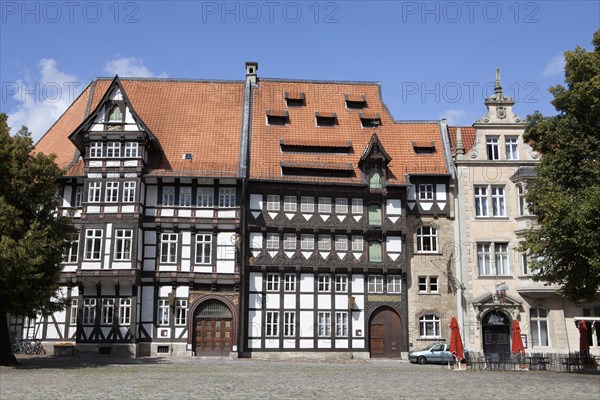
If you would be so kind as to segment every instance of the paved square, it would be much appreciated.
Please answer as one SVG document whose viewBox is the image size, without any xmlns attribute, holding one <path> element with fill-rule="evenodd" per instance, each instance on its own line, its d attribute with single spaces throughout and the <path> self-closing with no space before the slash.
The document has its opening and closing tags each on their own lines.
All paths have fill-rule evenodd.
<svg viewBox="0 0 600 400">
<path fill-rule="evenodd" d="M 243 399 L 442 399 L 520 399 L 535 398 L 558 399 L 600 399 L 600 375 L 526 371 L 518 372 L 454 371 L 432 365 L 420 366 L 401 361 L 338 361 L 330 362 L 306 361 L 270 361 L 239 359 L 158 358 L 122 359 L 95 357 L 33 357 L 21 359 L 21 366 L 14 368 L 0 367 L 0 399 L 8 399 Z"/>
</svg>

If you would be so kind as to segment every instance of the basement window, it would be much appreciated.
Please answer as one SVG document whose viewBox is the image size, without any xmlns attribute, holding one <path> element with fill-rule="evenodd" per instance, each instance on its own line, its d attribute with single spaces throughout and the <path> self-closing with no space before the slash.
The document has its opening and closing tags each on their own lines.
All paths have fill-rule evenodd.
<svg viewBox="0 0 600 400">
<path fill-rule="evenodd" d="M 322 127 L 333 127 L 333 126 L 337 125 L 337 116 L 335 112 L 329 113 L 321 113 L 317 112 L 316 115 L 316 122 L 317 126 Z"/>
<path fill-rule="evenodd" d="M 158 346 L 157 349 L 157 353 L 162 354 L 168 354 L 169 352 L 169 346 Z"/>
</svg>

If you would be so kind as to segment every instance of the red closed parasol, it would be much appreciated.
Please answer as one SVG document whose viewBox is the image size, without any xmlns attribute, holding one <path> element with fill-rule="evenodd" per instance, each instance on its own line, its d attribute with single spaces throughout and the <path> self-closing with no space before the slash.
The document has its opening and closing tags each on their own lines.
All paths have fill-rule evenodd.
<svg viewBox="0 0 600 400">
<path fill-rule="evenodd" d="M 587 357 L 589 350 L 589 344 L 587 332 L 588 332 L 587 327 L 587 326 L 584 320 L 581 320 L 579 324 L 580 342 L 580 356 L 583 357 Z"/>
<path fill-rule="evenodd" d="M 512 353 L 519 353 L 524 354 L 525 352 L 524 345 L 521 336 L 521 331 L 520 326 L 518 320 L 515 319 L 513 322 L 512 331 Z"/>
<path fill-rule="evenodd" d="M 450 351 L 456 359 L 460 362 L 465 358 L 464 354 L 464 350 L 463 343 L 461 338 L 460 329 L 457 322 L 456 317 L 452 317 L 450 325 L 451 332 L 450 343 Z"/>
</svg>

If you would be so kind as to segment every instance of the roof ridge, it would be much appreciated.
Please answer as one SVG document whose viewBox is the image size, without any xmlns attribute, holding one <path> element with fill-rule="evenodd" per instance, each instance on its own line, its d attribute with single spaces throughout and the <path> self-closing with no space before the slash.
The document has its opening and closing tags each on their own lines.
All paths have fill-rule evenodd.
<svg viewBox="0 0 600 400">
<path fill-rule="evenodd" d="M 338 84 L 367 85 L 372 85 L 381 86 L 381 82 L 377 81 L 363 81 L 329 80 L 322 80 L 300 79 L 274 78 L 271 78 L 259 77 L 259 85 L 260 81 L 273 82 L 303 83 Z"/>
</svg>

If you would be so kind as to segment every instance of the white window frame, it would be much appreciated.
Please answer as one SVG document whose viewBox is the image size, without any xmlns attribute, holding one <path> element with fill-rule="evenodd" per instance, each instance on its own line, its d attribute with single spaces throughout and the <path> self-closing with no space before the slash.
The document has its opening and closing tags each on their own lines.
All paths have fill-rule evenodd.
<svg viewBox="0 0 600 400">
<path fill-rule="evenodd" d="M 492 258 L 491 243 L 478 243 L 476 248 L 477 250 L 477 256 L 478 276 L 493 276 L 493 270 L 491 262 Z"/>
<path fill-rule="evenodd" d="M 296 324 L 296 312 L 294 311 L 284 311 L 284 337 L 295 337 L 295 334 L 296 330 L 295 328 Z"/>
<path fill-rule="evenodd" d="M 284 211 L 287 212 L 294 212 L 294 214 L 297 210 L 297 200 L 296 196 L 284 196 Z"/>
<path fill-rule="evenodd" d="M 199 187 L 201 188 L 197 188 L 197 192 L 196 203 L 197 207 L 202 208 L 214 208 L 214 188 Z"/>
<path fill-rule="evenodd" d="M 346 311 L 336 311 L 335 316 L 336 314 L 336 323 L 335 336 L 338 337 L 347 337 L 348 335 L 348 312 Z"/>
<path fill-rule="evenodd" d="M 338 214 L 347 214 L 348 212 L 348 199 L 346 198 L 335 198 L 335 213 Z"/>
<path fill-rule="evenodd" d="M 433 314 L 424 314 L 419 318 L 420 336 L 418 337 L 425 339 L 437 339 L 441 338 L 440 319 L 437 315 L 432 313 Z"/>
<path fill-rule="evenodd" d="M 162 206 L 165 207 L 174 207 L 175 205 L 175 187 L 173 186 L 163 186 L 162 191 Z"/>
<path fill-rule="evenodd" d="M 188 301 L 184 299 L 175 299 L 175 326 L 186 326 L 187 322 L 188 310 Z"/>
<path fill-rule="evenodd" d="M 418 281 L 419 294 L 439 294 L 439 280 L 437 276 L 418 276 Z"/>
<path fill-rule="evenodd" d="M 114 304 L 115 306 L 114 298 L 102 298 L 101 315 L 101 325 L 112 325 L 114 322 Z"/>
<path fill-rule="evenodd" d="M 509 254 L 509 250 L 508 243 L 494 243 L 495 267 L 497 276 L 510 276 Z"/>
<path fill-rule="evenodd" d="M 283 246 L 284 250 L 296 250 L 297 246 L 297 238 L 296 234 L 292 233 L 285 233 L 284 236 Z"/>
<path fill-rule="evenodd" d="M 131 324 L 131 298 L 119 298 L 119 326 L 127 326 Z"/>
<path fill-rule="evenodd" d="M 115 237 L 114 260 L 117 261 L 129 261 L 131 260 L 133 241 L 133 230 L 129 229 L 115 229 Z"/>
<path fill-rule="evenodd" d="M 121 143 L 119 142 L 108 142 L 106 148 L 106 157 L 109 158 L 120 158 L 121 156 Z"/>
<path fill-rule="evenodd" d="M 386 280 L 387 286 L 387 293 L 392 294 L 397 294 L 401 293 L 402 287 L 402 283 L 401 276 L 399 275 L 388 275 Z"/>
<path fill-rule="evenodd" d="M 519 216 L 528 216 L 530 215 L 529 208 L 526 198 L 527 191 L 525 185 L 521 183 L 520 183 L 516 185 L 517 189 L 518 202 L 519 208 Z"/>
<path fill-rule="evenodd" d="M 139 146 L 137 142 L 126 142 L 124 145 L 124 157 L 127 158 L 137 158 L 139 155 Z"/>
<path fill-rule="evenodd" d="M 474 185 L 475 211 L 475 217 L 488 217 L 488 187 L 483 185 Z"/>
<path fill-rule="evenodd" d="M 296 281 L 297 279 L 296 274 L 290 273 L 288 273 L 284 275 L 284 291 L 287 292 L 295 292 L 296 290 Z"/>
<path fill-rule="evenodd" d="M 114 203 L 118 202 L 119 186 L 119 182 L 106 182 L 105 189 L 105 202 L 108 203 Z"/>
<path fill-rule="evenodd" d="M 86 229 L 85 233 L 84 256 L 83 260 L 90 261 L 100 261 L 102 254 L 103 229 Z"/>
<path fill-rule="evenodd" d="M 490 160 L 499 160 L 500 158 L 499 141 L 499 137 L 497 136 L 490 136 L 486 137 L 486 149 L 487 159 Z"/>
<path fill-rule="evenodd" d="M 267 273 L 266 278 L 266 291 L 269 292 L 279 292 L 280 290 L 280 274 L 276 273 Z"/>
<path fill-rule="evenodd" d="M 95 325 L 96 309 L 96 298 L 84 298 L 83 311 L 82 321 L 82 325 Z"/>
<path fill-rule="evenodd" d="M 318 200 L 318 212 L 322 214 L 331 214 L 332 210 L 331 199 L 330 197 L 319 197 Z"/>
<path fill-rule="evenodd" d="M 418 228 L 416 233 L 417 243 L 417 253 L 438 253 L 438 237 L 437 230 L 435 227 L 427 225 L 423 225 Z"/>
<path fill-rule="evenodd" d="M 314 235 L 312 234 L 301 234 L 301 250 L 309 250 L 313 251 L 314 249 Z"/>
<path fill-rule="evenodd" d="M 70 314 L 69 324 L 72 325 L 77 325 L 78 309 L 78 299 L 74 298 L 76 299 L 71 299 Z"/>
<path fill-rule="evenodd" d="M 90 143 L 89 152 L 89 157 L 92 158 L 102 158 L 103 156 L 103 143 L 101 142 L 92 142 Z"/>
<path fill-rule="evenodd" d="M 157 322 L 159 326 L 168 326 L 170 321 L 170 306 L 168 302 L 168 299 L 159 299 L 158 304 L 158 317 Z"/>
<path fill-rule="evenodd" d="M 342 252 L 347 252 L 348 250 L 348 237 L 345 235 L 336 235 L 335 238 L 335 251 Z"/>
<path fill-rule="evenodd" d="M 212 234 L 208 233 L 197 233 L 195 240 L 196 245 L 195 250 L 195 265 L 207 265 L 211 264 L 212 260 L 212 245 L 213 239 Z"/>
<path fill-rule="evenodd" d="M 314 213 L 314 197 L 305 196 L 301 196 L 301 212 L 304 213 Z"/>
<path fill-rule="evenodd" d="M 347 293 L 348 291 L 348 276 L 346 275 L 336 275 L 335 280 L 335 292 L 338 293 Z"/>
<path fill-rule="evenodd" d="M 76 186 L 75 190 L 75 194 L 74 207 L 78 208 L 82 206 L 83 194 L 83 186 Z"/>
<path fill-rule="evenodd" d="M 318 311 L 318 337 L 331 337 L 331 311 Z"/>
<path fill-rule="evenodd" d="M 166 233 L 161 233 L 161 255 L 160 260 L 161 264 L 173 264 L 177 263 L 178 245 L 178 241 L 179 235 L 176 233 L 168 232 Z"/>
<path fill-rule="evenodd" d="M 352 214 L 357 215 L 362 215 L 364 212 L 363 199 L 361 198 L 352 198 Z"/>
<path fill-rule="evenodd" d="M 549 347 L 550 343 L 549 338 L 548 326 L 549 327 L 548 321 L 548 317 L 549 311 L 544 308 L 539 307 L 535 308 L 531 308 L 529 313 L 530 319 L 530 327 L 532 343 L 532 347 Z M 540 310 L 543 310 L 545 312 L 545 316 L 540 316 Z"/>
<path fill-rule="evenodd" d="M 267 195 L 267 211 L 279 211 L 280 209 L 280 196 L 278 195 Z"/>
<path fill-rule="evenodd" d="M 279 250 L 280 244 L 280 238 L 278 233 L 267 233 L 266 246 L 267 250 Z"/>
<path fill-rule="evenodd" d="M 266 324 L 265 331 L 265 337 L 279 337 L 279 311 L 266 311 L 265 326 Z"/>
<path fill-rule="evenodd" d="M 506 159 L 509 160 L 517 160 L 519 159 L 518 148 L 518 137 L 516 136 L 506 136 L 505 139 L 505 145 Z"/>
<path fill-rule="evenodd" d="M 135 200 L 136 189 L 137 183 L 134 181 L 123 182 L 123 196 L 122 201 L 125 202 L 134 202 Z"/>
<path fill-rule="evenodd" d="M 97 203 L 101 202 L 101 200 L 102 182 L 96 181 L 92 181 L 94 182 L 89 182 L 88 191 L 88 203 Z"/>
<path fill-rule="evenodd" d="M 506 217 L 506 194 L 505 187 L 501 185 L 491 185 L 492 211 L 492 216 L 497 218 L 500 217 Z"/>
<path fill-rule="evenodd" d="M 384 292 L 384 276 L 382 275 L 369 275 L 368 278 L 368 293 L 372 293 L 381 294 Z"/>
<path fill-rule="evenodd" d="M 510 267 L 510 249 L 507 242 L 479 242 L 476 247 L 477 251 L 477 260 L 478 274 L 480 277 L 489 276 L 510 276 L 511 272 Z"/>
<path fill-rule="evenodd" d="M 179 207 L 186 207 L 188 208 L 192 206 L 192 188 L 188 186 L 183 186 L 179 188 Z"/>
<path fill-rule="evenodd" d="M 419 184 L 418 186 L 419 200 L 433 200 L 434 198 L 434 188 L 433 184 Z"/>
<path fill-rule="evenodd" d="M 318 292 L 323 293 L 327 293 L 331 292 L 331 275 L 327 274 L 319 274 L 318 277 Z"/>
<path fill-rule="evenodd" d="M 364 250 L 364 239 L 362 235 L 353 235 L 352 238 L 352 251 L 355 252 L 363 252 Z"/>
<path fill-rule="evenodd" d="M 236 205 L 236 189 L 231 187 L 226 188 L 219 188 L 219 208 L 234 208 Z"/>
</svg>

